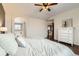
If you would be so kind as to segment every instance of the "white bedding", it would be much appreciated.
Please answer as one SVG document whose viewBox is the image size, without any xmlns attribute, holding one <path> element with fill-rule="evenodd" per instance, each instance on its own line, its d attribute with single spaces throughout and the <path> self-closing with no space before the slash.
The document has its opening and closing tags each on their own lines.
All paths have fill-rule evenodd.
<svg viewBox="0 0 79 59">
<path fill-rule="evenodd" d="M 26 39 L 26 48 L 24 48 L 18 47 L 18 51 L 16 52 L 15 56 L 71 56 L 75 55 L 69 48 L 61 44 L 45 39 L 39 39 L 41 40 L 36 39 Z"/>
</svg>

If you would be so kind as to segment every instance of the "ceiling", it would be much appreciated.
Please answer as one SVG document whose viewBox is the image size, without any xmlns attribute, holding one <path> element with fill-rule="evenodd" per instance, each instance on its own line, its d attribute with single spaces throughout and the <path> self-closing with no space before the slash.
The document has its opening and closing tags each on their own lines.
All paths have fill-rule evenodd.
<svg viewBox="0 0 79 59">
<path fill-rule="evenodd" d="M 3 6 L 7 15 L 7 13 L 11 14 L 15 14 L 20 15 L 18 14 L 24 15 L 30 17 L 38 18 L 43 19 L 47 19 L 53 16 L 63 12 L 66 11 L 76 8 L 79 8 L 79 3 L 60 3 L 57 5 L 49 7 L 51 8 L 51 12 L 45 11 L 44 10 L 41 12 L 39 12 L 39 11 L 41 7 L 35 6 L 34 7 L 34 3 L 3 3 Z"/>
</svg>

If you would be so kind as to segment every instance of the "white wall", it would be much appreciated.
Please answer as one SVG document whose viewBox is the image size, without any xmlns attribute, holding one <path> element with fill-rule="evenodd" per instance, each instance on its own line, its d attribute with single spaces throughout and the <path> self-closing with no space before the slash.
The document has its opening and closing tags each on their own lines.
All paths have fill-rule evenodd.
<svg viewBox="0 0 79 59">
<path fill-rule="evenodd" d="M 54 25 L 55 29 L 55 35 L 54 33 L 55 36 L 56 41 L 57 39 L 57 28 L 62 27 L 62 20 L 65 20 L 71 18 L 73 19 L 73 27 L 75 28 L 74 39 L 74 44 L 79 45 L 79 8 L 78 8 L 64 12 L 50 18 L 54 19 L 55 27 Z"/>
<path fill-rule="evenodd" d="M 26 24 L 26 37 L 29 38 L 36 38 L 40 39 L 41 38 L 45 38 L 47 35 L 47 22 L 45 20 L 34 18 L 28 17 L 21 15 L 17 14 L 13 15 L 9 14 L 4 15 L 6 16 L 5 20 L 6 18 L 6 27 L 8 28 L 8 32 L 13 32 L 11 31 L 12 29 L 12 25 L 15 18 L 19 16 L 20 17 L 24 18 L 26 20 L 24 20 Z"/>
<path fill-rule="evenodd" d="M 27 37 L 32 38 L 45 38 L 47 35 L 47 24 L 45 20 L 42 20 L 34 18 L 30 18 L 27 20 L 27 24 L 28 23 L 26 27 L 27 27 Z"/>
</svg>

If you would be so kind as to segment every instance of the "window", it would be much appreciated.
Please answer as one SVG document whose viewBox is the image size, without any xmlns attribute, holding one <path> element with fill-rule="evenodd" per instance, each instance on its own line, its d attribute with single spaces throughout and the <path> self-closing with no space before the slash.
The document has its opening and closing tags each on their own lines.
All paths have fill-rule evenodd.
<svg viewBox="0 0 79 59">
<path fill-rule="evenodd" d="M 22 24 L 20 23 L 15 23 L 14 26 L 14 30 L 17 31 L 21 31 L 22 29 Z"/>
</svg>

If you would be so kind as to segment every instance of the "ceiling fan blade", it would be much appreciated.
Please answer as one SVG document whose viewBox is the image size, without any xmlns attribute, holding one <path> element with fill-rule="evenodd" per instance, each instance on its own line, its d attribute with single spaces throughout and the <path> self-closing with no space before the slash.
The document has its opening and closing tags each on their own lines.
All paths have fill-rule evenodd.
<svg viewBox="0 0 79 59">
<path fill-rule="evenodd" d="M 43 6 L 47 6 L 49 4 L 47 3 L 43 3 Z"/>
<path fill-rule="evenodd" d="M 41 6 L 43 5 L 37 4 L 33 4 L 36 6 Z"/>
<path fill-rule="evenodd" d="M 46 10 L 51 11 L 51 9 L 49 8 Z"/>
<path fill-rule="evenodd" d="M 57 5 L 59 3 L 51 3 L 49 4 L 48 5 L 48 6 Z"/>
<path fill-rule="evenodd" d="M 44 9 L 40 9 L 40 13 L 42 10 Z"/>
</svg>

